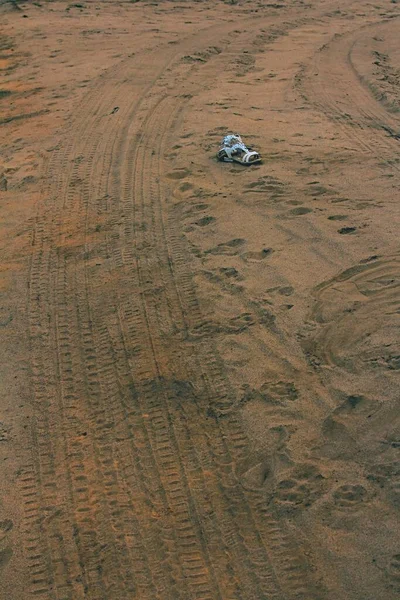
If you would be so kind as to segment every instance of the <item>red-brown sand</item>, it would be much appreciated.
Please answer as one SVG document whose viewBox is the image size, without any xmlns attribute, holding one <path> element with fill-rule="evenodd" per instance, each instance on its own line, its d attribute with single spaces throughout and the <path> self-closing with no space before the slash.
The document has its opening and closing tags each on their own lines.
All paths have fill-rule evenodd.
<svg viewBox="0 0 400 600">
<path fill-rule="evenodd" d="M 396 600 L 400 591 L 400 463 L 399 459 L 400 279 L 399 220 L 400 156 L 400 3 L 384 0 L 372 3 L 349 0 L 160 1 L 1 2 L 0 9 L 0 598 L 9 600 Z M 222 135 L 236 131 L 263 156 L 263 164 L 247 168 L 215 160 Z"/>
</svg>

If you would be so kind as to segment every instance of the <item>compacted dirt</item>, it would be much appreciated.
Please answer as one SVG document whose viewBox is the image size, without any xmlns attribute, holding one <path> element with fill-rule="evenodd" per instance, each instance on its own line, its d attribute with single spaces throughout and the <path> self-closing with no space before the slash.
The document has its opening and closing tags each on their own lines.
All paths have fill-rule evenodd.
<svg viewBox="0 0 400 600">
<path fill-rule="evenodd" d="M 395 600 L 400 592 L 400 473 L 399 444 L 400 294 L 399 200 L 400 178 L 400 5 L 394 0 L 367 2 L 346 0 L 217 1 L 147 1 L 17 2 L 0 1 L 0 253 L 0 597 L 11 600 Z M 263 155 L 263 164 L 247 168 L 214 160 L 221 137 L 235 131 Z"/>
</svg>

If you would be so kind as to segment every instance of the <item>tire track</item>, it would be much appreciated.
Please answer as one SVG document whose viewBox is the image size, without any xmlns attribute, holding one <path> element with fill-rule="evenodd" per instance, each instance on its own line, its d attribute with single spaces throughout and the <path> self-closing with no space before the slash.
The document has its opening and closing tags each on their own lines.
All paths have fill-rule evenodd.
<svg viewBox="0 0 400 600">
<path fill-rule="evenodd" d="M 394 115 L 383 108 L 365 86 L 352 61 L 353 48 L 366 30 L 371 33 L 383 23 L 379 22 L 358 29 L 347 34 L 336 35 L 316 52 L 310 65 L 302 69 L 296 78 L 295 86 L 299 89 L 304 99 L 333 120 L 348 138 L 356 141 L 357 145 L 368 153 L 378 157 L 389 167 L 399 171 L 399 153 L 398 142 L 386 137 L 383 131 L 385 126 L 391 129 L 398 130 L 400 124 Z M 376 134 L 376 130 L 382 130 L 381 135 Z"/>
<path fill-rule="evenodd" d="M 317 287 L 315 291 L 315 305 L 309 317 L 320 326 L 311 343 L 311 348 L 314 353 L 318 346 L 318 354 L 326 364 L 338 366 L 356 373 L 367 365 L 372 368 L 378 363 L 391 371 L 397 371 L 396 344 L 388 338 L 385 347 L 376 346 L 376 341 L 373 343 L 375 331 L 382 330 L 385 324 L 387 329 L 395 327 L 395 319 L 399 309 L 399 295 L 398 291 L 400 278 L 399 257 L 396 255 L 379 258 L 370 263 L 356 265 Z"/>
<path fill-rule="evenodd" d="M 92 92 L 81 117 L 49 164 L 46 203 L 40 206 L 35 231 L 30 281 L 30 308 L 34 405 L 36 409 L 36 463 L 25 471 L 27 518 L 37 522 L 30 554 L 38 573 L 32 580 L 34 595 L 50 598 L 131 598 L 133 593 L 152 598 L 247 598 L 254 594 L 282 600 L 282 587 L 297 597 L 310 592 L 309 583 L 299 571 L 294 546 L 271 513 L 265 513 L 264 497 L 244 491 L 234 469 L 248 445 L 239 421 L 232 412 L 234 401 L 220 360 L 207 340 L 190 341 L 190 330 L 204 323 L 176 228 L 169 242 L 163 195 L 160 185 L 162 140 L 171 121 L 164 116 L 181 111 L 182 99 L 149 97 L 155 79 L 122 106 L 116 121 L 106 127 L 102 121 L 109 106 L 132 91 L 104 78 L 101 98 L 94 102 Z M 109 271 L 116 267 L 123 285 L 104 302 L 101 296 L 101 277 L 92 271 L 91 256 L 107 259 L 111 255 Z M 90 230 L 93 206 L 99 206 L 115 219 L 111 234 L 97 246 Z M 193 407 L 177 410 L 180 380 L 195 388 Z M 62 506 L 61 514 L 49 514 L 44 526 L 40 516 L 45 507 Z M 146 120 L 138 116 L 140 102 L 148 99 Z M 130 142 L 130 133 L 137 131 L 142 120 L 141 141 Z M 214 413 L 212 429 L 204 409 L 212 404 Z M 121 156 L 125 159 L 121 170 L 111 171 Z M 70 241 L 69 232 L 78 232 L 78 239 Z M 68 473 L 62 473 L 57 465 L 68 465 Z M 122 128 L 125 121 L 131 121 L 131 128 Z M 272 567 L 269 552 L 276 557 Z"/>
<path fill-rule="evenodd" d="M 226 536 L 238 544 L 242 543 L 251 559 L 251 571 L 259 577 L 257 589 L 268 597 L 280 597 L 280 593 L 303 595 L 308 598 L 312 593 L 312 585 L 299 558 L 299 553 L 282 524 L 278 520 L 271 509 L 267 508 L 265 498 L 262 492 L 245 491 L 234 467 L 243 459 L 248 448 L 248 443 L 238 416 L 232 411 L 215 414 L 215 429 L 211 427 L 210 419 L 205 419 L 206 409 L 213 406 L 215 391 L 210 383 L 217 378 L 215 372 L 218 362 L 212 355 L 211 340 L 207 339 L 196 343 L 190 357 L 186 377 L 189 381 L 196 382 L 196 373 L 204 372 L 202 377 L 204 388 L 203 397 L 197 407 L 196 418 L 188 420 L 189 424 L 204 421 L 203 431 L 210 430 L 205 451 L 216 458 L 216 469 L 222 464 L 223 468 L 219 471 L 218 478 L 221 483 L 227 481 L 223 497 L 227 503 L 220 514 L 220 523 L 224 523 Z M 192 310 L 199 323 L 204 322 L 196 296 L 187 261 L 185 271 L 185 259 L 184 240 L 178 229 L 178 221 L 171 219 L 166 233 L 173 239 L 174 255 L 180 259 L 180 274 L 186 285 L 181 285 L 177 275 L 178 288 L 181 292 L 181 301 L 189 314 Z M 240 524 L 230 522 L 226 517 L 235 498 L 241 515 Z M 164 196 L 160 194 L 163 211 L 168 212 Z M 221 378 L 227 377 L 220 370 L 217 375 Z M 179 273 L 174 259 L 174 273 Z M 197 435 L 193 429 L 191 435 L 194 439 Z M 236 525 L 239 531 L 234 535 Z M 226 466 L 231 465 L 227 473 Z M 163 152 L 157 154 L 162 157 Z M 173 137 L 173 128 L 170 135 Z"/>
<path fill-rule="evenodd" d="M 147 311 L 147 325 L 149 329 L 153 329 L 152 335 L 153 341 L 153 353 L 156 361 L 156 356 L 158 352 L 161 356 L 166 352 L 162 350 L 162 344 L 161 339 L 155 346 L 154 341 L 156 336 L 160 337 L 158 333 L 160 330 L 160 325 L 162 318 L 157 319 L 157 309 L 158 303 L 155 302 L 150 293 L 146 293 L 145 298 L 148 306 Z M 231 417 L 227 431 L 222 437 L 233 440 L 233 447 L 232 452 L 236 454 L 235 459 L 236 461 L 241 454 L 243 449 L 248 445 L 241 430 L 240 425 L 235 417 Z M 136 178 L 140 178 L 143 171 L 142 164 L 147 163 L 147 172 L 150 172 L 149 178 L 151 182 L 159 180 L 159 175 L 156 169 L 153 173 L 150 166 L 149 168 L 149 162 L 151 165 L 151 159 L 150 148 L 154 149 L 154 145 L 159 136 L 159 133 L 163 116 L 160 119 L 160 125 L 154 128 L 158 134 L 153 134 L 153 138 L 149 132 L 145 135 L 149 146 L 147 159 L 143 159 L 143 162 L 140 162 L 136 172 Z M 296 572 L 296 577 L 293 576 L 293 581 L 289 584 L 295 589 L 297 594 L 299 593 L 299 580 L 298 565 L 293 566 L 296 562 L 288 553 L 287 542 L 283 542 L 284 535 L 281 535 L 281 545 L 275 544 L 275 550 L 280 559 L 282 560 L 282 555 L 284 555 L 288 565 L 292 565 L 288 569 L 292 568 Z M 260 549 L 260 542 L 259 533 L 257 533 L 255 540 L 251 541 L 251 537 L 247 543 L 247 547 L 253 556 L 258 556 L 259 564 L 263 563 L 264 571 L 268 562 L 264 554 L 262 562 L 260 559 L 260 553 L 266 552 L 262 545 Z M 158 253 L 156 258 L 153 257 L 154 262 L 150 268 L 149 264 L 150 264 L 149 258 L 147 258 L 145 269 L 145 274 L 143 277 L 143 282 L 151 283 L 152 267 L 155 271 L 155 266 L 159 260 L 159 251 L 162 244 L 158 243 L 153 245 L 153 254 L 156 247 Z M 142 204 L 146 199 L 157 198 L 150 188 L 146 194 L 146 192 L 141 185 L 135 190 L 137 196 L 142 192 Z M 236 495 L 239 491 L 240 503 L 237 505 L 246 506 L 246 501 L 243 505 L 243 494 L 240 483 L 237 481 L 234 487 Z M 141 245 L 139 245 L 139 251 L 146 247 L 146 242 L 148 248 L 152 248 L 152 238 L 148 237 L 147 239 L 141 240 Z M 229 537 L 231 542 L 232 540 L 233 531 L 237 528 L 232 522 L 226 525 Z M 274 528 L 273 534 L 276 540 L 276 529 L 277 521 L 270 515 L 269 525 Z M 247 528 L 243 528 L 241 535 L 245 535 L 254 528 L 254 523 Z M 153 283 L 159 282 L 162 275 L 159 276 L 159 271 L 157 270 L 157 275 L 153 275 Z M 175 375 L 175 373 L 177 368 L 169 365 L 166 367 L 163 363 L 162 367 L 167 372 L 172 368 Z M 164 262 L 164 271 L 166 271 L 166 265 L 171 264 L 171 257 L 167 258 Z M 182 372 L 182 363 L 184 362 L 184 358 L 182 356 L 179 360 L 179 373 Z M 252 562 L 252 572 L 258 574 L 260 570 L 259 568 L 254 569 L 256 562 Z M 215 379 L 215 372 L 212 372 L 208 378 L 209 382 Z M 305 594 L 309 592 L 309 587 L 303 584 L 302 588 Z M 196 377 L 191 372 L 189 380 L 190 382 L 196 381 Z M 226 497 L 230 496 L 230 501 L 232 504 L 232 488 L 230 494 L 226 493 Z M 271 592 L 271 586 L 267 592 L 272 595 L 277 593 L 276 590 Z M 172 112 L 171 108 L 165 109 L 163 114 Z M 144 222 L 148 223 L 151 222 L 151 218 L 146 217 Z M 271 530 L 268 530 L 265 536 L 268 540 Z M 256 584 L 256 589 L 260 589 L 260 579 Z M 194 298 L 193 291 L 192 289 L 190 292 L 190 299 Z M 157 374 L 161 379 L 162 372 L 158 371 Z M 290 550 L 293 554 L 293 547 L 289 543 Z M 162 154 L 159 152 L 153 152 L 156 156 Z M 155 303 L 155 307 L 150 306 L 151 301 Z M 214 394 L 211 392 L 208 398 L 212 398 Z M 221 435 L 221 430 L 218 433 L 217 440 Z M 187 277 L 186 281 L 189 282 L 191 278 Z M 232 465 L 232 456 L 230 456 L 230 462 Z M 126 188 L 131 189 L 130 183 Z M 158 343 L 161 347 L 158 351 Z M 203 356 L 201 356 L 200 362 L 202 362 Z M 286 580 L 291 579 L 287 575 Z M 153 312 L 153 315 L 150 319 L 151 312 Z M 182 297 L 180 300 L 180 305 L 182 302 Z M 261 504 L 265 500 L 261 499 Z M 214 369 L 214 365 L 212 364 L 212 369 Z M 203 407 L 203 416 L 204 414 L 204 405 Z M 250 589 L 252 588 L 252 584 L 250 584 Z M 197 301 L 195 306 L 198 306 Z M 165 313 L 162 317 L 165 318 Z M 201 320 L 201 315 L 198 316 Z M 226 447 L 223 451 L 226 452 Z M 232 476 L 232 471 L 229 475 Z M 236 538 L 237 540 L 241 538 Z"/>
<path fill-rule="evenodd" d="M 156 402 L 144 388 L 145 403 L 143 407 L 147 412 L 153 425 L 153 433 L 150 428 L 150 436 L 153 441 L 152 445 L 155 454 L 161 453 L 161 460 L 167 459 L 166 467 L 174 463 L 174 456 L 180 456 L 180 464 L 175 464 L 171 473 L 177 486 L 176 473 L 182 472 L 180 478 L 187 482 L 191 479 L 190 470 L 187 464 L 187 458 L 198 454 L 198 447 L 193 448 L 191 440 L 195 439 L 199 440 L 199 431 L 183 432 L 179 435 L 174 429 L 175 418 L 171 418 L 176 412 L 176 392 L 171 388 L 171 381 L 179 382 L 181 377 L 183 356 L 170 353 L 171 359 L 165 365 L 166 347 L 159 333 L 161 320 L 165 318 L 165 310 L 160 316 L 158 312 L 159 302 L 149 293 L 143 294 L 146 305 L 143 309 L 147 314 L 145 319 L 147 332 L 152 341 L 144 346 L 152 348 L 154 366 L 151 371 L 139 370 L 135 373 L 137 379 L 143 377 L 146 385 L 150 385 L 153 395 L 157 394 L 161 396 Z M 250 593 L 254 588 L 277 598 L 275 590 L 271 591 L 271 585 L 263 589 L 262 580 L 265 579 L 254 572 L 254 563 L 243 564 L 243 558 L 240 554 L 235 556 L 232 550 L 238 544 L 240 549 L 241 537 L 236 533 L 237 527 L 234 521 L 227 520 L 226 516 L 232 508 L 231 502 L 228 491 L 224 491 L 222 496 L 216 489 L 213 494 L 217 494 L 220 498 L 212 508 L 228 526 L 222 533 L 221 539 L 225 541 L 226 546 L 222 553 L 230 552 L 230 561 L 236 566 L 245 592 Z M 143 158 L 136 161 L 133 179 L 136 181 L 135 196 L 140 198 L 145 222 L 150 222 L 154 215 L 148 215 L 149 208 L 144 203 L 157 202 L 159 195 L 146 188 L 158 179 L 157 173 L 158 165 L 155 165 L 155 172 L 151 167 L 152 150 L 159 135 L 161 123 L 166 121 L 164 115 L 174 112 L 171 106 L 163 109 L 161 102 L 158 119 L 153 126 L 153 132 L 146 132 L 146 146 L 143 151 Z M 207 509 L 203 507 L 204 503 L 204 498 L 202 494 L 198 495 L 196 500 L 192 498 L 188 507 L 185 498 L 191 498 L 192 483 L 184 489 L 180 489 L 176 493 L 167 493 L 170 509 L 173 513 L 176 509 L 176 503 L 179 502 L 179 513 L 175 516 L 180 536 L 179 523 L 185 523 L 184 544 L 190 543 L 189 557 L 194 553 L 200 558 L 202 554 L 207 553 L 205 548 L 197 546 L 196 537 L 200 539 L 199 531 L 192 530 L 191 535 L 185 535 L 194 520 L 198 523 L 202 520 L 199 515 L 207 513 Z M 164 271 L 164 278 L 169 269 L 171 258 L 160 261 L 160 250 L 165 242 L 157 238 L 157 245 L 149 234 L 147 229 L 147 235 L 143 241 L 137 231 L 138 243 L 138 249 L 142 248 L 145 243 L 150 247 L 153 241 L 153 249 L 158 253 L 152 265 L 148 256 L 144 265 L 138 264 L 138 277 L 143 286 L 151 281 L 159 283 L 163 276 L 160 272 Z M 200 593 L 207 597 L 214 597 L 217 590 L 214 577 L 212 582 L 213 588 L 199 587 L 197 577 L 191 588 L 191 592 L 194 598 Z M 211 564 L 210 558 L 206 558 L 206 562 L 202 564 L 197 560 L 198 578 L 201 572 L 206 573 Z M 209 541 L 213 545 L 213 563 L 215 569 L 223 563 L 215 559 L 216 551 L 215 542 Z M 196 382 L 197 377 L 191 373 L 191 378 L 182 381 Z M 147 175 L 147 183 L 140 181 L 144 171 Z M 180 561 L 190 563 L 190 558 L 185 558 L 182 553 Z M 146 331 L 143 331 L 138 340 L 146 337 Z M 146 366 L 149 362 L 149 357 L 143 357 Z M 219 577 L 220 581 L 228 578 L 226 574 Z M 200 413 L 204 421 L 204 404 Z M 263 568 L 267 570 L 268 561 L 264 561 Z M 208 469 L 215 467 L 212 461 L 208 465 Z M 162 433 L 161 441 L 157 433 L 160 429 Z M 210 449 L 204 448 L 205 454 L 210 453 Z M 179 556 L 179 538 L 177 544 L 177 552 Z M 173 355 L 175 359 L 176 364 L 171 364 Z M 184 574 L 188 576 L 188 572 L 184 567 Z M 148 165 L 145 172 L 143 168 L 144 164 Z M 163 486 L 168 491 L 168 483 Z M 132 186 L 128 184 L 127 189 L 131 190 Z M 182 440 L 186 440 L 185 446 L 182 445 Z M 158 386 L 154 382 L 154 377 L 158 382 Z M 244 556 L 251 551 L 244 551 Z M 162 405 L 166 406 L 163 413 Z M 228 463 L 232 464 L 231 456 Z M 160 152 L 155 152 L 156 157 Z M 199 517 L 195 518 L 196 512 Z M 204 580 L 203 586 L 207 585 Z M 166 393 L 163 388 L 167 389 Z"/>
<path fill-rule="evenodd" d="M 37 367 L 33 384 L 33 388 L 39 410 L 36 425 L 36 434 L 41 442 L 37 442 L 35 454 L 41 462 L 36 464 L 35 469 L 40 482 L 43 476 L 53 475 L 51 486 L 39 483 L 38 489 L 50 487 L 52 495 L 42 496 L 40 503 L 43 507 L 64 504 L 55 483 L 56 463 L 69 464 L 68 454 L 58 446 L 56 455 L 52 440 L 52 429 L 55 424 L 58 430 L 58 415 L 64 415 L 64 409 L 57 391 L 57 377 L 68 384 L 66 394 L 68 400 L 72 400 L 71 378 L 72 364 L 62 366 L 61 351 L 57 352 L 59 364 L 52 375 L 51 388 L 42 383 L 48 379 L 50 365 L 54 362 L 52 349 L 57 342 L 52 340 L 52 328 L 49 323 L 51 317 L 57 322 L 56 336 L 61 336 L 61 344 L 65 346 L 69 328 L 68 319 L 59 326 L 59 317 L 64 318 L 58 307 L 67 306 L 72 300 L 63 298 L 60 292 L 52 301 L 51 290 L 57 288 L 56 278 L 65 284 L 68 279 L 65 259 L 63 269 L 57 274 L 55 251 L 49 249 L 55 243 L 63 243 L 65 239 L 60 227 L 65 224 L 64 212 L 69 215 L 79 208 L 80 192 L 74 185 L 66 187 L 69 182 L 85 181 L 87 194 L 87 175 L 90 171 L 100 138 L 100 134 L 82 147 L 82 153 L 88 157 L 84 170 L 79 162 L 70 162 L 74 157 L 79 156 L 80 147 L 74 143 L 75 136 L 80 140 L 89 139 L 90 125 L 95 132 L 99 127 L 99 109 L 106 108 L 116 91 L 110 88 L 92 108 L 94 119 L 88 121 L 93 93 L 89 95 L 88 109 L 82 113 L 82 123 L 76 124 L 81 136 L 73 135 L 71 141 L 64 146 L 63 152 L 57 151 L 50 162 L 47 176 L 50 186 L 43 190 L 43 196 L 49 199 L 40 210 L 33 239 L 33 246 L 38 248 L 32 258 L 30 282 L 30 306 L 32 346 L 35 354 L 33 364 Z M 47 590 L 44 578 L 33 580 L 35 594 L 52 594 L 55 587 L 58 593 L 66 587 L 71 587 L 71 577 L 65 577 L 51 570 L 51 566 L 62 561 L 64 543 L 56 543 L 63 538 L 57 519 L 53 519 L 50 526 L 37 535 L 43 539 L 52 541 L 43 552 L 47 565 Z M 84 573 L 87 560 L 78 549 L 81 558 L 76 557 L 76 547 L 81 546 L 78 538 L 81 527 L 76 520 L 73 524 L 74 536 L 70 535 L 69 557 L 75 556 L 75 574 Z M 75 597 L 81 597 L 89 586 L 89 581 L 83 581 L 79 589 L 75 589 Z M 58 198 L 56 194 L 60 188 L 65 190 L 61 197 L 62 209 L 57 204 Z M 60 489 L 71 489 L 71 480 L 60 485 Z M 57 309 L 57 314 L 46 316 L 47 305 L 52 307 L 51 314 Z M 67 349 L 63 357 L 71 357 L 71 352 Z M 60 430 L 66 445 L 66 433 Z M 53 399 L 58 397 L 59 405 L 55 405 Z M 47 414 L 53 415 L 53 424 Z M 64 368 L 64 377 L 59 376 Z M 69 415 L 69 420 L 74 419 L 74 415 Z M 62 581 L 57 586 L 57 579 Z M 50 467 L 44 467 L 48 462 Z"/>
</svg>

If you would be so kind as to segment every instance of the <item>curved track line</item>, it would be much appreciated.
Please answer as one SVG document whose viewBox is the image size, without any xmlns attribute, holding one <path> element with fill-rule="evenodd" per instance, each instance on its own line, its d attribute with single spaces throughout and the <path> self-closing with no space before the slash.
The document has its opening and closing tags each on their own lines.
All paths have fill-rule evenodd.
<svg viewBox="0 0 400 600">
<path fill-rule="evenodd" d="M 151 98 L 155 83 L 175 58 L 172 52 L 162 59 L 158 76 L 132 90 L 126 79 L 129 63 L 124 63 L 117 74 L 126 80 L 117 84 L 108 74 L 83 102 L 82 113 L 49 163 L 45 202 L 39 206 L 31 262 L 29 306 L 33 372 L 32 377 L 36 419 L 35 460 L 23 479 L 32 545 L 27 550 L 37 569 L 32 579 L 32 593 L 38 597 L 65 599 L 89 598 L 103 600 L 131 598 L 134 593 L 144 598 L 252 598 L 315 597 L 295 546 L 259 493 L 244 490 L 234 468 L 248 445 L 240 423 L 231 410 L 233 402 L 222 363 L 208 340 L 190 341 L 179 336 L 203 321 L 178 233 L 162 215 L 166 208 L 160 183 L 160 160 L 166 129 L 182 106 L 182 98 Z M 119 278 L 121 289 L 111 291 L 109 298 L 101 299 L 101 284 L 92 257 L 110 265 L 102 268 Z M 112 218 L 111 232 L 101 243 L 94 241 L 91 226 L 94 206 Z M 117 118 L 104 125 L 110 105 L 121 105 Z M 199 46 L 195 37 L 181 45 L 180 51 Z M 42 520 L 44 508 L 62 506 L 60 513 L 50 511 Z M 222 26 L 226 34 L 235 27 L 231 24 Z M 144 120 L 138 113 L 148 103 Z M 205 409 L 214 406 L 211 420 Z M 216 28 L 215 38 L 219 40 L 222 28 Z M 62 473 L 60 465 L 68 465 L 68 472 Z M 139 130 L 141 139 L 129 137 Z"/>
<path fill-rule="evenodd" d="M 390 167 L 399 170 L 400 155 L 398 142 L 387 137 L 382 130 L 385 126 L 396 130 L 400 125 L 399 120 L 381 106 L 370 91 L 363 83 L 352 61 L 352 51 L 355 44 L 365 31 L 370 31 L 383 24 L 379 22 L 359 29 L 348 34 L 336 35 L 315 54 L 312 63 L 297 76 L 296 85 L 299 86 L 306 101 L 315 106 L 335 122 L 347 137 L 354 140 L 358 145 L 369 153 L 380 158 Z"/>
</svg>

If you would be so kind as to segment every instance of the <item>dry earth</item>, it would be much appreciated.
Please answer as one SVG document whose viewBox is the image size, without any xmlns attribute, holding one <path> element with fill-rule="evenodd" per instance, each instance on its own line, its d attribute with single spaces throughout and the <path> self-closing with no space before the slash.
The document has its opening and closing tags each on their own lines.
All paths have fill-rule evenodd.
<svg viewBox="0 0 400 600">
<path fill-rule="evenodd" d="M 133 2 L 95 0 L 18 2 L 0 0 L 0 100 L 0 325 L 2 356 L 0 367 L 0 597 L 12 600 L 396 600 L 400 591 L 400 462 L 399 458 L 400 280 L 399 214 L 400 136 L 400 3 L 388 0 L 179 1 Z M 247 168 L 218 162 L 214 158 L 221 136 L 235 130 L 262 153 L 264 164 Z"/>
</svg>

